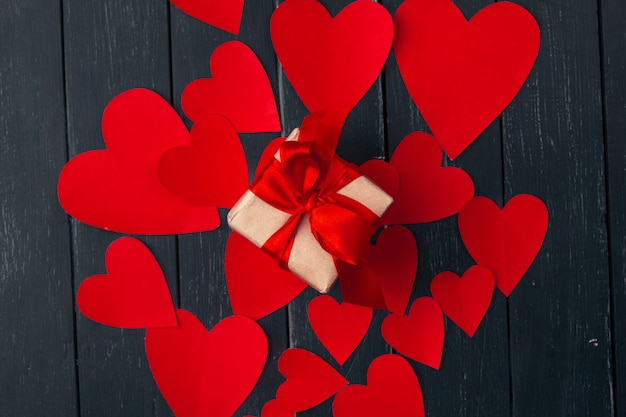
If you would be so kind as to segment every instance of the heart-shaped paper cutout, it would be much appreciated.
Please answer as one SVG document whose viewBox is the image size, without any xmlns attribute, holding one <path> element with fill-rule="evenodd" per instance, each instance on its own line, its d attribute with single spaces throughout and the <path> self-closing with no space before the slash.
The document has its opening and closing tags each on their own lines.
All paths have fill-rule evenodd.
<svg viewBox="0 0 626 417">
<path fill-rule="evenodd" d="M 94 275 L 81 284 L 77 293 L 77 304 L 81 312 L 92 320 L 105 325 L 123 328 L 177 327 L 176 314 L 166 280 L 158 263 L 148 248 L 139 240 L 125 236 L 113 242 L 107 250 L 106 257 L 107 275 Z"/>
<path fill-rule="evenodd" d="M 208 115 L 194 125 L 191 132 L 191 146 L 176 147 L 164 153 L 158 165 L 158 175 L 162 185 L 173 194 L 190 204 L 231 208 L 248 188 L 248 172 L 245 154 L 238 135 L 231 123 L 223 117 L 218 115 Z"/>
<path fill-rule="evenodd" d="M 213 53 L 210 64 L 212 78 L 202 78 L 194 81 L 185 88 L 182 95 L 182 107 L 186 115 L 192 120 L 196 122 L 211 114 L 220 114 L 230 120 L 238 132 L 273 132 L 282 130 L 271 85 L 264 69 L 254 52 L 244 43 L 236 41 L 230 41 L 219 46 Z"/>
<path fill-rule="evenodd" d="M 474 186 L 472 180 L 464 170 L 454 167 L 441 167 L 442 151 L 436 140 L 429 134 L 422 132 L 416 132 L 407 136 L 400 142 L 391 159 L 390 163 L 397 171 L 399 178 L 399 190 L 393 203 L 383 217 L 380 223 L 387 224 L 410 224 L 436 221 L 458 213 L 463 207 L 474 195 Z"/>
<path fill-rule="evenodd" d="M 385 318 L 381 327 L 382 334 L 387 343 L 403 355 L 436 369 L 439 369 L 444 345 L 444 324 L 442 311 L 437 301 L 429 297 L 421 297 L 414 301 L 407 316 L 392 314 Z"/>
<path fill-rule="evenodd" d="M 339 365 L 343 365 L 363 339 L 368 331 L 373 315 L 373 308 L 347 303 L 339 304 L 333 297 L 325 295 L 314 298 L 308 305 L 308 317 L 314 331 L 320 341 L 337 361 Z"/>
<path fill-rule="evenodd" d="M 348 381 L 325 361 L 314 353 L 298 348 L 284 350 L 278 362 L 278 369 L 286 379 L 279 387 L 276 393 L 276 399 L 286 411 L 300 412 L 315 407 L 333 395 L 346 385 Z"/>
<path fill-rule="evenodd" d="M 203 22 L 234 34 L 238 35 L 240 27 L 244 4 L 244 0 L 169 0 L 184 12 Z"/>
<path fill-rule="evenodd" d="M 459 214 L 458 219 L 459 230 L 463 241 L 470 254 L 477 264 L 487 267 L 493 272 L 495 279 L 495 285 L 508 297 L 526 272 L 539 252 L 544 240 L 548 226 L 548 212 L 544 203 L 536 197 L 528 194 L 520 194 L 511 199 L 502 210 L 498 206 L 495 202 L 485 197 L 477 197 L 468 203 Z"/>
<path fill-rule="evenodd" d="M 430 289 L 434 299 L 439 303 L 444 313 L 456 324 L 472 338 L 490 306 L 494 289 L 494 278 L 492 272 L 486 267 L 477 265 L 471 267 L 464 273 L 462 278 L 456 274 L 448 271 L 438 274 L 431 282 Z"/>
<path fill-rule="evenodd" d="M 193 417 L 202 416 L 229 417 L 233 415 L 250 393 L 256 384 L 265 364 L 268 350 L 267 339 L 261 327 L 251 319 L 241 316 L 230 316 L 218 323 L 211 331 L 207 331 L 201 322 L 190 312 L 183 310 L 177 310 L 179 327 L 147 329 L 145 341 L 147 358 L 154 377 L 160 390 L 171 409 L 177 417 Z"/>
<path fill-rule="evenodd" d="M 396 34 L 394 41 L 394 51 L 402 77 L 410 94 L 433 133 L 451 159 L 461 154 L 504 109 L 513 100 L 531 71 L 539 50 L 540 34 L 538 24 L 532 15 L 519 5 L 509 2 L 498 2 L 485 7 L 468 22 L 456 5 L 451 0 L 406 0 L 397 10 L 394 19 Z"/>
<path fill-rule="evenodd" d="M 58 183 L 59 200 L 66 212 L 80 221 L 99 228 L 130 234 L 178 234 L 212 230 L 219 226 L 220 220 L 215 207 L 200 207 L 191 205 L 175 197 L 162 186 L 157 175 L 157 164 L 162 155 L 169 149 L 180 146 L 188 146 L 190 142 L 189 133 L 178 115 L 167 102 L 155 93 L 144 89 L 134 89 L 121 94 L 112 100 L 103 114 L 102 129 L 107 149 L 88 152 L 76 156 L 67 163 L 61 172 Z"/>
<path fill-rule="evenodd" d="M 237 233 L 232 232 L 228 240 L 225 253 L 225 268 L 227 284 L 232 307 L 235 313 L 257 320 L 286 305 L 305 289 L 307 284 L 292 273 L 279 267 L 277 262 L 265 252 Z"/>
<path fill-rule="evenodd" d="M 294 417 L 296 413 L 287 411 L 279 401 L 275 400 L 270 400 L 264 405 L 261 413 L 261 417 Z M 247 417 L 252 417 L 251 415 Z"/>
<path fill-rule="evenodd" d="M 367 379 L 368 385 L 366 386 L 356 384 L 348 386 L 338 393 L 333 403 L 333 417 L 425 417 L 423 397 L 419 382 L 410 364 L 402 356 L 391 354 L 386 354 L 375 359 L 371 364 L 368 370 Z"/>
<path fill-rule="evenodd" d="M 397 314 L 404 315 L 409 301 L 417 273 L 418 261 L 418 250 L 415 238 L 409 229 L 399 226 L 392 226 L 383 230 L 378 237 L 375 246 L 369 246 L 366 252 L 365 258 L 377 277 L 386 303 L 387 310 Z"/>
<path fill-rule="evenodd" d="M 278 6 L 272 16 L 270 29 L 275 51 L 286 75 L 307 108 L 312 112 L 330 109 L 342 109 L 351 110 L 367 92 L 376 80 L 388 56 L 393 38 L 393 22 L 387 10 L 378 3 L 370 1 L 356 1 L 349 4 L 333 19 L 329 13 L 318 0 L 287 0 Z"/>
</svg>

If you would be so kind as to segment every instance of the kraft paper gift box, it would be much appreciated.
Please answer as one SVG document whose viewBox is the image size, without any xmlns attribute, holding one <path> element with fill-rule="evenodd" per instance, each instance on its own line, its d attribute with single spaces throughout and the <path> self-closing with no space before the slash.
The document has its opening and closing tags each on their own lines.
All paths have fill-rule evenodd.
<svg viewBox="0 0 626 417">
<path fill-rule="evenodd" d="M 324 293 L 330 289 L 336 280 L 338 275 L 334 256 L 324 250 L 311 231 L 309 216 L 305 213 L 301 217 L 297 224 L 292 246 L 286 263 L 287 268 L 302 279 L 319 292 Z M 263 248 L 270 238 L 285 225 L 292 215 L 273 206 L 259 197 L 252 190 L 247 190 L 240 199 L 232 208 L 228 215 L 228 223 L 233 230 L 245 237 L 258 247 Z M 360 175 L 346 185 L 339 189 L 336 193 L 354 200 L 367 208 L 374 214 L 376 218 L 372 225 L 372 234 L 375 229 L 375 224 L 394 200 L 385 192 L 365 176 Z M 286 141 L 297 141 L 299 132 L 296 128 Z M 275 155 L 276 160 L 280 162 L 280 150 Z M 371 235 L 363 243 L 364 248 L 368 242 Z M 338 224 L 338 229 L 343 226 Z M 344 233 L 350 233 L 349 229 Z"/>
</svg>

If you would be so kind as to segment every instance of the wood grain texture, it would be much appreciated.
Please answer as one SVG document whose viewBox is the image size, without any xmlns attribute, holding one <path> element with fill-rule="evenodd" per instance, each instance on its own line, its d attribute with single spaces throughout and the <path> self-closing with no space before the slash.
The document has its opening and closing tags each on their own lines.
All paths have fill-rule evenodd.
<svg viewBox="0 0 626 417">
<path fill-rule="evenodd" d="M 550 222 L 547 237 L 539 255 L 520 284 L 510 296 L 512 393 L 512 412 L 518 416 L 613 416 L 611 397 L 611 361 L 608 258 L 605 193 L 599 45 L 596 3 L 583 1 L 555 1 L 551 2 L 521 1 L 536 17 L 542 32 L 542 45 L 536 65 L 522 91 L 504 114 L 503 127 L 505 171 L 505 196 L 507 200 L 520 193 L 531 193 L 542 199 L 548 207 Z"/>
<path fill-rule="evenodd" d="M 615 415 L 620 416 L 626 413 L 626 331 L 626 121 L 626 26 L 623 21 L 626 14 L 626 2 L 618 0 L 601 0 L 600 16 L 602 48 L 604 111 L 605 143 L 607 175 L 607 192 L 610 258 L 613 304 L 613 338 Z"/>
<path fill-rule="evenodd" d="M 67 218 L 56 201 L 56 179 L 66 157 L 62 49 L 62 21 L 59 2 L 8 0 L 0 8 L 0 277 L 0 416 L 77 416 L 77 389 L 74 368 L 74 342 L 70 245 Z"/>
<path fill-rule="evenodd" d="M 68 138 L 70 157 L 85 151 L 104 148 L 101 132 L 101 117 L 106 104 L 117 95 L 130 88 L 139 87 L 151 88 L 168 99 L 170 94 L 168 12 L 166 1 L 112 0 L 93 2 L 64 0 L 64 13 Z M 145 355 L 142 330 L 121 330 L 98 325 L 77 312 L 77 360 L 81 415 L 98 416 L 166 416 L 171 415 L 154 382 Z M 83 280 L 92 275 L 105 272 L 104 260 L 106 249 L 112 241 L 121 236 L 72 221 L 73 271 L 76 289 Z M 176 243 L 174 237 L 140 238 L 152 250 L 163 269 L 176 300 L 177 277 L 176 272 Z"/>
<path fill-rule="evenodd" d="M 440 371 L 412 362 L 422 385 L 427 415 L 490 416 L 505 416 L 510 414 L 507 304 L 505 297 L 496 290 L 493 301 L 485 318 L 474 337 L 470 338 L 451 321 L 446 319 L 446 337 Z M 437 222 L 410 227 L 417 239 L 419 254 L 418 273 L 412 299 L 422 296 L 430 296 L 430 282 L 439 272 L 450 271 L 461 274 L 474 264 L 461 241 L 455 216 Z M 476 195 L 487 196 L 498 203 L 502 201 L 502 166 L 500 128 L 497 120 L 489 126 L 470 147 L 453 162 L 444 156 L 444 165 L 460 167 L 468 172 L 475 184 Z M 386 116 L 390 155 L 404 137 L 414 131 L 429 131 L 402 81 L 395 59 L 391 59 L 386 69 Z M 455 1 L 457 5 L 468 19 L 492 1 Z M 386 6 L 394 12 L 403 1 L 385 1 Z"/>
<path fill-rule="evenodd" d="M 211 77 L 209 65 L 211 55 L 215 49 L 224 42 L 238 40 L 244 42 L 256 53 L 267 72 L 274 91 L 278 91 L 276 59 L 269 36 L 269 20 L 274 7 L 272 0 L 246 1 L 240 32 L 238 37 L 203 23 L 181 12 L 175 6 L 171 6 L 172 18 L 172 54 L 173 86 L 175 106 L 181 114 L 180 98 L 185 87 L 195 79 Z M 220 210 L 222 224 L 218 230 L 179 237 L 181 306 L 197 315 L 209 329 L 222 319 L 232 314 L 224 272 L 224 250 L 230 231 L 226 221 L 227 210 Z M 269 353 L 267 365 L 254 391 L 235 415 L 259 415 L 264 404 L 274 398 L 276 390 L 282 379 L 276 368 L 276 359 L 287 346 L 287 324 L 286 307 L 259 321 L 266 333 L 269 343 Z M 250 179 L 252 178 L 258 160 L 266 145 L 281 134 L 277 133 L 240 134 L 248 162 Z"/>
</svg>

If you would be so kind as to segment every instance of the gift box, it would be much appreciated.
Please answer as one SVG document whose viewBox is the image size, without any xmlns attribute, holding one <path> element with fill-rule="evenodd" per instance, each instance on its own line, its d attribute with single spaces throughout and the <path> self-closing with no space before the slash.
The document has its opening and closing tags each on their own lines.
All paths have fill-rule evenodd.
<svg viewBox="0 0 626 417">
<path fill-rule="evenodd" d="M 336 261 L 340 260 L 352 264 L 357 264 L 377 225 L 379 219 L 393 201 L 392 197 L 358 171 L 357 167 L 339 158 L 322 142 L 312 141 L 303 139 L 303 135 L 296 129 L 287 139 L 250 188 L 232 208 L 228 215 L 228 222 L 231 228 L 277 259 L 281 266 L 291 271 L 321 293 L 327 292 L 337 279 Z"/>
</svg>

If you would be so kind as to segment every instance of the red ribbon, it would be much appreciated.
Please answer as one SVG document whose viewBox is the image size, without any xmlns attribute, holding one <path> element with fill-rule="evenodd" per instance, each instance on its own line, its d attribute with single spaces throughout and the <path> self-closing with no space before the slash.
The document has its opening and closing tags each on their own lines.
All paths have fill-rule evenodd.
<svg viewBox="0 0 626 417">
<path fill-rule="evenodd" d="M 356 167 L 333 155 L 329 155 L 318 143 L 289 141 L 282 144 L 280 150 L 280 161 L 275 158 L 250 188 L 254 194 L 272 206 L 291 215 L 285 224 L 272 235 L 262 248 L 280 260 L 281 266 L 287 267 L 299 223 L 305 213 L 309 218 L 311 232 L 323 249 L 335 257 L 351 264 L 356 264 L 374 231 L 378 216 L 365 206 L 357 201 L 337 193 L 340 189 L 361 176 Z"/>
</svg>

